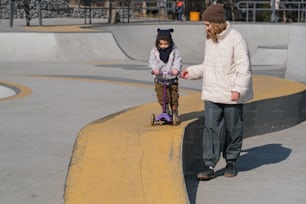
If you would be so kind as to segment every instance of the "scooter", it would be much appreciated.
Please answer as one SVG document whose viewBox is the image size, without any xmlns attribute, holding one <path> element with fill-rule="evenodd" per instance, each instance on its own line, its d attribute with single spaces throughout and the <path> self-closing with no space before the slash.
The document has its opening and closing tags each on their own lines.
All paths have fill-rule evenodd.
<svg viewBox="0 0 306 204">
<path fill-rule="evenodd" d="M 167 86 L 169 85 L 168 76 L 173 74 L 171 73 L 173 72 L 160 72 L 160 75 L 162 75 L 164 80 L 163 87 L 163 100 L 162 113 L 155 117 L 155 114 L 152 114 L 151 119 L 151 125 L 153 126 L 158 124 L 159 125 L 167 124 L 178 125 L 177 122 L 177 115 L 175 114 L 173 114 L 173 109 L 171 106 L 171 113 L 168 113 L 167 110 Z"/>
</svg>

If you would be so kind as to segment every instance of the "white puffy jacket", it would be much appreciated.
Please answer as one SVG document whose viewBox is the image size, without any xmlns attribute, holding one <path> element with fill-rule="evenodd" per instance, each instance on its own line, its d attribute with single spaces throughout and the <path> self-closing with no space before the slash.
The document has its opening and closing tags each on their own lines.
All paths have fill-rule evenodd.
<svg viewBox="0 0 306 204">
<path fill-rule="evenodd" d="M 227 27 L 218 37 L 218 43 L 215 43 L 211 40 L 206 40 L 204 59 L 203 64 L 191 66 L 187 68 L 189 76 L 189 79 L 199 79 L 203 77 L 202 100 L 210 101 L 215 103 L 232 104 L 243 103 L 253 98 L 252 76 L 250 60 L 248 48 L 246 41 L 239 32 L 231 28 L 230 23 L 227 21 Z M 239 92 L 241 97 L 239 101 L 231 101 L 231 91 Z"/>
<path fill-rule="evenodd" d="M 173 49 L 171 52 L 167 63 L 164 63 L 160 58 L 160 54 L 157 48 L 155 47 L 153 47 L 150 53 L 149 64 L 149 65 L 152 70 L 155 69 L 160 69 L 160 71 L 165 72 L 170 72 L 173 70 L 171 69 L 176 69 L 179 71 L 181 71 L 182 65 L 182 57 L 180 52 L 178 48 L 174 45 L 173 44 Z M 170 75 L 168 75 L 167 78 L 170 79 L 176 78 L 176 76 Z M 158 78 L 162 78 L 162 76 L 155 76 L 154 74 L 154 77 Z"/>
</svg>

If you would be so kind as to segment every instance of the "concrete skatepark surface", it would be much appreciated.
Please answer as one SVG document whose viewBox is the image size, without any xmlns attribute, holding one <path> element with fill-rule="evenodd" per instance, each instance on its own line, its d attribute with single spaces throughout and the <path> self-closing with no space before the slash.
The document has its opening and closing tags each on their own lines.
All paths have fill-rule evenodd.
<svg viewBox="0 0 306 204">
<path fill-rule="evenodd" d="M 93 121 L 142 104 L 156 101 L 152 85 L 152 81 L 142 48 L 148 49 L 155 35 L 154 30 L 161 25 L 132 26 L 123 36 L 122 29 L 127 27 L 112 27 L 108 26 L 96 28 L 91 32 L 81 33 L 43 33 L 8 30 L 1 33 L 1 43 L 5 48 L 0 50 L 1 82 L 5 83 L 4 89 L 12 93 L 12 87 L 20 88 L 22 97 L 17 98 L 4 94 L 0 97 L 6 100 L 0 101 L 1 111 L 1 167 L 0 203 L 10 204 L 27 203 L 62 203 L 66 176 L 76 137 L 81 129 Z M 305 163 L 303 158 L 305 146 L 305 122 L 291 128 L 273 133 L 245 139 L 244 150 L 240 163 L 240 174 L 231 180 L 221 176 L 208 182 L 191 182 L 188 189 L 190 203 L 218 203 L 226 201 L 230 203 L 303 203 L 306 199 L 304 192 L 306 188 L 304 175 Z M 254 72 L 269 75 L 285 76 L 287 64 L 285 66 L 282 59 L 274 60 L 277 64 L 266 63 L 254 68 Z M 288 26 L 280 26 L 284 33 L 278 35 L 282 36 L 281 42 L 264 42 L 260 36 L 251 40 L 253 44 L 274 46 L 279 45 L 287 45 L 289 49 L 293 49 L 291 44 L 282 39 L 288 39 Z M 187 88 L 197 91 L 201 86 L 201 81 L 181 81 L 182 88 Z M 200 51 L 186 57 L 186 63 L 197 63 L 201 61 Z M 138 29 L 144 30 L 152 35 L 146 34 L 141 38 L 133 35 Z M 175 34 L 177 42 L 184 42 L 184 36 Z M 185 43 L 182 48 L 187 53 L 196 52 L 191 50 Z M 196 33 L 199 40 L 203 42 L 201 28 Z M 163 25 L 167 27 L 180 26 L 174 30 L 184 29 L 183 25 Z M 251 53 L 256 53 L 258 46 L 251 45 Z M 30 44 L 35 42 L 40 37 L 38 45 L 31 49 Z M 222 170 L 224 164 L 222 160 L 216 170 Z M 74 41 L 69 41 L 65 36 L 73 37 Z M 188 95 L 188 91 L 182 91 L 182 96 Z M 253 166 L 246 162 L 254 159 Z M 10 42 L 10 34 L 15 37 Z M 281 56 L 290 56 L 290 52 L 285 54 Z M 129 46 L 128 42 L 133 42 L 133 46 Z M 92 38 L 99 40 L 96 44 Z M 299 81 L 305 80 L 301 76 Z M 47 43 L 43 41 L 44 37 Z"/>
</svg>

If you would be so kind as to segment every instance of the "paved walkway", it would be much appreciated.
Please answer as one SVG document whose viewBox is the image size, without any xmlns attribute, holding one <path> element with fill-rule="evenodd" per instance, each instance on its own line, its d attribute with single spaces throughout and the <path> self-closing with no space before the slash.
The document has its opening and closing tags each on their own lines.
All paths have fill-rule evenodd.
<svg viewBox="0 0 306 204">
<path fill-rule="evenodd" d="M 239 169 L 239 173 L 237 177 L 232 178 L 228 178 L 221 176 L 225 164 L 223 161 L 216 167 L 220 176 L 213 180 L 206 182 L 201 182 L 198 186 L 196 181 L 193 185 L 193 194 L 195 199 L 191 203 L 201 204 L 212 203 L 250 204 L 265 203 L 263 204 L 277 203 L 281 204 L 292 203 L 296 204 L 305 203 L 306 197 L 304 193 L 306 189 L 306 179 L 304 171 L 306 167 L 305 160 L 305 151 L 306 139 L 305 135 L 306 125 L 306 121 L 297 126 L 277 132 L 257 136 L 250 138 L 244 140 L 242 155 L 238 163 Z"/>
<path fill-rule="evenodd" d="M 62 203 L 64 197 L 67 203 L 177 203 L 192 203 L 196 204 L 225 202 L 230 203 L 301 203 L 305 201 L 306 180 L 303 174 L 305 167 L 304 153 L 306 142 L 305 134 L 306 122 L 282 131 L 250 138 L 244 140 L 243 153 L 239 162 L 240 171 L 237 177 L 229 179 L 222 176 L 222 169 L 224 165 L 221 160 L 217 168 L 219 177 L 208 182 L 200 182 L 190 179 L 185 190 L 181 166 L 180 151 L 184 126 L 197 117 L 202 108 L 198 91 L 202 81 L 181 81 L 181 94 L 182 98 L 181 113 L 184 122 L 178 127 L 153 127 L 149 125 L 151 112 L 158 113 L 159 109 L 155 102 L 155 96 L 152 86 L 152 81 L 146 62 L 125 60 L 101 61 L 97 62 L 1 62 L 0 83 L 19 88 L 20 93 L 13 97 L 0 99 L 1 128 L 0 159 L 0 203 L 7 204 L 46 204 Z M 303 85 L 288 81 L 283 81 L 273 78 L 267 78 L 266 84 L 282 84 L 285 86 L 268 86 L 255 82 L 256 88 L 266 96 L 258 94 L 259 99 L 294 93 L 303 89 Z M 140 106 L 106 120 L 102 118 L 136 106 Z"/>
</svg>

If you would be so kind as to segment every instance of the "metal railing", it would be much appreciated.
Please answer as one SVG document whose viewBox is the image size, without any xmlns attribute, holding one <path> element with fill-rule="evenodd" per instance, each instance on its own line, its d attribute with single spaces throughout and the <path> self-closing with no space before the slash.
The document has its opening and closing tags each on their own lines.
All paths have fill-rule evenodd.
<svg viewBox="0 0 306 204">
<path fill-rule="evenodd" d="M 68 14 L 72 12 L 73 8 L 71 8 L 67 5 L 59 4 L 61 3 L 56 2 L 56 3 L 55 5 L 53 1 L 52 4 L 50 1 L 46 0 L 42 0 L 39 2 L 41 5 L 41 9 L 46 11 L 55 12 L 57 14 L 64 13 L 68 13 Z"/>
<path fill-rule="evenodd" d="M 275 0 L 271 0 L 273 1 L 241 1 L 236 4 L 237 9 L 241 11 L 243 13 L 245 13 L 245 22 L 249 22 L 250 17 L 252 17 L 253 22 L 256 22 L 256 18 L 260 13 L 267 12 L 271 12 L 271 20 L 272 22 L 276 22 L 275 12 L 277 11 L 277 12 L 281 11 L 286 13 L 287 12 L 297 12 L 297 19 L 296 17 L 297 22 L 301 22 L 302 21 L 306 22 L 306 2 L 300 1 L 281 1 L 279 6 L 280 7 L 276 8 Z"/>
<path fill-rule="evenodd" d="M 38 18 L 40 27 L 43 23 L 43 18 L 63 17 L 69 17 L 76 15 L 79 17 L 84 18 L 86 25 L 88 20 L 90 25 L 93 17 L 98 18 L 103 18 L 108 19 L 109 23 L 113 23 L 113 13 L 121 23 L 130 22 L 130 19 L 139 19 L 145 21 L 151 20 L 155 21 L 175 19 L 175 0 L 152 0 L 148 1 L 126 0 L 115 1 L 113 0 L 106 1 L 96 0 L 78 0 L 76 5 L 59 4 L 57 1 L 43 0 L 35 0 L 35 6 L 30 8 L 33 10 L 31 11 L 30 18 Z M 24 0 L 8 0 L 4 5 L 2 0 L 0 0 L 0 21 L 5 13 L 4 19 L 9 19 L 10 23 L 10 27 L 13 27 L 13 22 L 15 17 L 25 12 L 24 4 L 25 6 Z"/>
<path fill-rule="evenodd" d="M 174 16 L 175 10 L 175 0 L 159 0 L 145 1 L 145 6 L 142 1 L 121 0 L 119 5 L 119 2 L 115 2 L 109 1 L 105 5 L 97 4 L 97 0 L 79 0 L 79 8 L 84 10 L 85 16 L 85 25 L 87 22 L 87 18 L 89 19 L 89 23 L 91 25 L 92 11 L 97 10 L 103 10 L 103 12 L 108 19 L 109 23 L 112 23 L 114 17 L 121 20 L 119 21 L 123 23 L 126 22 L 130 22 L 130 18 L 136 18 L 135 13 L 138 13 L 139 16 L 145 17 L 146 15 L 151 16 L 156 16 L 159 20 L 163 18 L 164 19 L 170 17 L 170 14 Z"/>
<path fill-rule="evenodd" d="M 39 21 L 39 25 L 42 26 L 42 20 L 43 16 L 42 15 L 42 11 L 53 13 L 54 11 L 58 16 L 61 12 L 63 14 L 61 15 L 69 14 L 71 13 L 73 9 L 67 6 L 68 5 L 63 5 L 58 3 L 54 4 L 54 2 L 51 3 L 50 1 L 46 0 L 37 0 L 37 9 Z"/>
</svg>

